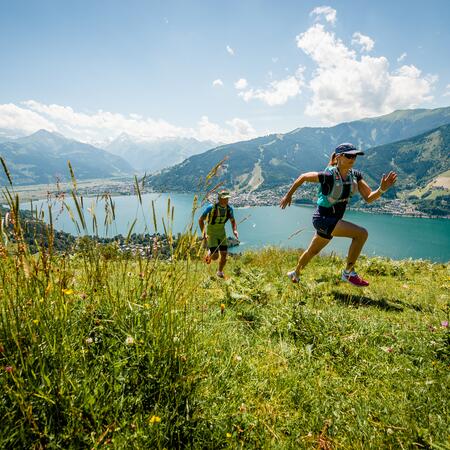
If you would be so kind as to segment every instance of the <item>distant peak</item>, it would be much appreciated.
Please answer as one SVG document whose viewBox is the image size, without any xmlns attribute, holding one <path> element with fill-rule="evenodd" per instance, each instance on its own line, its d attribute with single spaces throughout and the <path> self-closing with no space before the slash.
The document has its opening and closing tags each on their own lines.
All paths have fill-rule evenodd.
<svg viewBox="0 0 450 450">
<path fill-rule="evenodd" d="M 68 141 L 69 139 L 59 133 L 50 131 L 43 129 L 41 129 L 30 135 L 17 139 L 18 142 L 47 142 L 60 143 L 64 141 Z"/>
<path fill-rule="evenodd" d="M 52 136 L 53 134 L 53 133 L 45 129 L 41 129 L 37 131 L 36 132 L 31 134 L 31 136 L 37 136 L 35 137 L 42 136 Z"/>
<path fill-rule="evenodd" d="M 45 129 L 41 129 L 30 135 L 30 137 L 50 138 L 58 138 L 67 139 L 66 137 L 61 134 L 57 132 L 55 132 L 49 131 Z"/>
</svg>

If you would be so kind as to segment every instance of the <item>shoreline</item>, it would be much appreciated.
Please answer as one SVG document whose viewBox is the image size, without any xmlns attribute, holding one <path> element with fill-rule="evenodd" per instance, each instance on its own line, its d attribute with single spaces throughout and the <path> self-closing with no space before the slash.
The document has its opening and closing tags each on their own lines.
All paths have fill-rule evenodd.
<svg viewBox="0 0 450 450">
<path fill-rule="evenodd" d="M 126 183 L 123 179 L 111 180 L 98 179 L 77 182 L 77 194 L 89 199 L 107 193 L 112 197 L 137 195 L 133 179 Z M 431 215 L 418 210 L 399 199 L 383 200 L 383 204 L 371 207 L 348 206 L 348 211 L 355 211 L 373 214 L 379 214 L 403 217 L 434 219 L 450 219 L 450 215 Z M 60 198 L 70 194 L 73 188 L 72 183 L 68 182 L 56 186 L 44 185 L 15 186 L 14 192 L 19 195 L 20 203 Z M 263 206 L 278 206 L 279 200 L 286 190 L 286 185 L 269 190 L 261 191 L 256 194 L 252 192 L 246 193 L 236 193 L 232 195 L 231 205 L 236 208 L 243 208 Z M 141 195 L 153 193 L 158 194 L 196 194 L 195 192 L 185 191 L 166 191 L 154 190 L 147 187 L 141 188 Z M 303 202 L 293 200 L 292 205 L 315 207 L 315 203 L 307 201 Z"/>
</svg>

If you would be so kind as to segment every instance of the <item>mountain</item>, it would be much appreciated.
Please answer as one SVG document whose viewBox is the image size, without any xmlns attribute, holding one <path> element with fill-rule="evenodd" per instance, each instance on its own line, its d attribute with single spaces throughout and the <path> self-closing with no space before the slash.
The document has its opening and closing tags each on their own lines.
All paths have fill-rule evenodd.
<svg viewBox="0 0 450 450">
<path fill-rule="evenodd" d="M 152 173 L 181 162 L 191 156 L 203 152 L 216 146 L 218 144 L 211 141 L 199 141 L 193 138 L 168 138 L 153 140 L 141 140 L 123 133 L 104 149 L 123 158 L 138 171 Z"/>
<path fill-rule="evenodd" d="M 285 134 L 275 134 L 246 141 L 217 147 L 202 154 L 190 157 L 186 161 L 149 178 L 149 182 L 152 187 L 162 190 L 175 190 L 196 191 L 210 170 L 222 159 L 227 158 L 218 174 L 216 181 L 221 181 L 230 188 L 240 191 L 248 191 L 271 188 L 292 182 L 301 172 L 317 170 L 325 167 L 334 148 L 341 142 L 352 142 L 364 149 L 414 137 L 431 129 L 450 123 L 450 107 L 435 109 L 420 109 L 396 111 L 387 115 L 344 123 L 331 127 L 307 127 L 297 129 Z"/>
<path fill-rule="evenodd" d="M 52 133 L 45 130 L 41 130 L 29 136 L 5 142 L 0 142 L 0 155 L 5 161 L 12 178 L 14 184 L 53 183 L 57 178 L 62 180 L 70 178 L 67 161 L 71 162 L 77 179 L 106 178 L 133 174 L 133 168 L 124 160 L 101 149 L 65 137 L 57 133 Z M 0 175 L 0 183 L 7 183 L 6 175 L 1 170 Z"/>
<path fill-rule="evenodd" d="M 398 172 L 398 180 L 395 187 L 385 194 L 389 197 L 400 197 L 415 205 L 419 210 L 432 215 L 450 215 L 450 123 L 412 138 L 372 148 L 366 155 L 358 160 L 358 168 L 362 170 L 371 185 L 377 186 L 383 173 L 392 170 Z"/>
<path fill-rule="evenodd" d="M 450 123 L 411 138 L 371 148 L 365 155 L 358 160 L 358 167 L 371 178 L 377 181 L 381 178 L 382 174 L 392 170 L 398 172 L 398 186 L 410 190 L 424 185 L 434 178 L 450 169 Z"/>
</svg>

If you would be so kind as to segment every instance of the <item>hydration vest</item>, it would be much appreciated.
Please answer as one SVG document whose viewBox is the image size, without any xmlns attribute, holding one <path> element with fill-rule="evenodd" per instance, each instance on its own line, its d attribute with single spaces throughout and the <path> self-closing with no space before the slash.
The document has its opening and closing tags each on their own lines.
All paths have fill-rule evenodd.
<svg viewBox="0 0 450 450">
<path fill-rule="evenodd" d="M 322 191 L 322 186 L 319 187 L 319 197 L 316 203 L 320 206 L 327 207 L 331 207 L 337 203 L 341 202 L 345 202 L 349 200 L 352 196 L 358 192 L 358 186 L 356 177 L 351 169 L 348 174 L 347 180 L 344 181 L 341 176 L 337 167 L 337 166 L 326 167 L 325 172 L 333 174 L 333 184 L 330 192 L 326 196 Z M 348 197 L 341 198 L 346 185 L 350 185 L 350 189 Z"/>
<path fill-rule="evenodd" d="M 228 220 L 232 218 L 231 208 L 228 204 L 226 207 L 225 215 L 224 213 L 223 208 L 219 208 L 219 204 L 217 202 L 212 208 L 212 209 L 208 215 L 208 219 L 207 220 L 209 225 L 221 224 L 225 224 Z"/>
</svg>

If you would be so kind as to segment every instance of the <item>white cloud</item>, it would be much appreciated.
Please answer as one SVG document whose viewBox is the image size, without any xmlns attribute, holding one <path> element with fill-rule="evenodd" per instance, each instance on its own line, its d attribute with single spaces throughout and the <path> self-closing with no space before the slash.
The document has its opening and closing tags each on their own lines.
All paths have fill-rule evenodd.
<svg viewBox="0 0 450 450">
<path fill-rule="evenodd" d="M 234 56 L 235 53 L 233 49 L 228 45 L 226 47 L 227 52 L 232 56 Z"/>
<path fill-rule="evenodd" d="M 223 83 L 221 79 L 217 79 L 213 81 L 212 85 L 215 87 L 219 87 L 223 86 Z"/>
<path fill-rule="evenodd" d="M 227 125 L 231 127 L 231 129 L 225 129 L 214 123 L 209 121 L 208 116 L 202 116 L 202 117 L 198 124 L 197 139 L 202 140 L 212 140 L 216 142 L 222 142 L 227 143 L 251 139 L 257 136 L 255 131 L 248 121 L 239 118 L 235 118 L 227 122 Z"/>
<path fill-rule="evenodd" d="M 406 52 L 405 52 L 401 54 L 400 57 L 397 58 L 397 62 L 401 62 L 406 58 L 407 54 Z"/>
<path fill-rule="evenodd" d="M 50 131 L 56 131 L 57 129 L 53 123 L 41 116 L 41 115 L 30 110 L 19 107 L 14 104 L 0 104 L 0 129 L 10 130 L 13 134 L 18 132 L 20 134 L 30 134 L 40 129 L 46 129 Z"/>
<path fill-rule="evenodd" d="M 442 95 L 446 97 L 449 96 L 450 96 L 450 84 L 447 84 L 446 88 L 446 92 Z"/>
<path fill-rule="evenodd" d="M 239 135 L 243 139 L 248 139 L 256 136 L 256 132 L 255 130 L 247 120 L 236 118 L 235 118 L 230 121 L 227 122 L 228 125 L 231 126 L 235 133 L 235 134 Z"/>
<path fill-rule="evenodd" d="M 277 80 L 270 82 L 269 86 L 266 90 L 260 89 L 254 89 L 252 88 L 244 92 L 240 92 L 239 95 L 241 97 L 247 102 L 254 99 L 258 99 L 270 106 L 282 105 L 286 103 L 289 99 L 294 97 L 301 93 L 301 88 L 304 84 L 303 77 L 303 69 L 299 69 L 295 76 L 290 76 L 282 80 Z"/>
<path fill-rule="evenodd" d="M 315 15 L 317 16 L 316 20 L 319 20 L 322 16 L 328 22 L 334 25 L 336 21 L 336 10 L 328 6 L 322 6 L 320 7 L 316 7 L 312 12 L 311 10 L 310 16 Z"/>
<path fill-rule="evenodd" d="M 240 78 L 239 80 L 234 83 L 235 88 L 239 90 L 242 90 L 247 88 L 248 84 L 247 80 L 243 78 Z"/>
<path fill-rule="evenodd" d="M 352 42 L 351 40 L 352 45 L 359 45 L 363 51 L 369 52 L 373 49 L 374 45 L 374 41 L 369 37 L 360 33 L 361 32 L 355 32 L 353 35 Z"/>
<path fill-rule="evenodd" d="M 0 129 L 7 134 L 12 136 L 32 133 L 42 129 L 63 134 L 66 137 L 89 143 L 108 142 L 114 139 L 122 133 L 126 133 L 142 140 L 153 140 L 161 138 L 192 137 L 201 140 L 210 140 L 227 143 L 256 137 L 256 132 L 247 120 L 236 118 L 226 122 L 224 126 L 210 122 L 206 116 L 202 117 L 195 128 L 176 126 L 164 120 L 147 118 L 137 114 L 126 115 L 100 110 L 89 113 L 76 111 L 71 107 L 54 104 L 48 105 L 29 100 L 19 106 L 14 104 L 0 104 Z"/>
<path fill-rule="evenodd" d="M 322 24 L 315 24 L 305 32 L 297 36 L 297 45 L 304 53 L 310 57 L 317 66 L 308 85 L 312 93 L 312 98 L 305 110 L 306 114 L 319 117 L 326 123 L 332 123 L 388 113 L 396 109 L 411 108 L 419 106 L 433 99 L 431 93 L 436 77 L 430 76 L 423 76 L 420 70 L 412 65 L 404 65 L 394 72 L 390 71 L 388 59 L 384 56 L 374 57 L 367 55 L 358 56 L 354 51 L 350 49 L 332 32 L 326 31 Z"/>
</svg>

